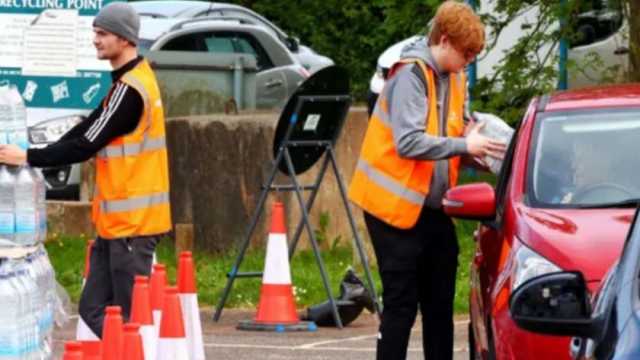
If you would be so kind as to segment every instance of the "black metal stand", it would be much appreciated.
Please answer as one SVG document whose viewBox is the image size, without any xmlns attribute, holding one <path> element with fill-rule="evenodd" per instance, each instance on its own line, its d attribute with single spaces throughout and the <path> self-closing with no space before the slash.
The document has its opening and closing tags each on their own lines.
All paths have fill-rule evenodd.
<svg viewBox="0 0 640 360">
<path fill-rule="evenodd" d="M 296 231 L 289 246 L 289 258 L 293 258 L 302 230 L 306 228 L 327 295 L 332 309 L 334 319 L 338 328 L 344 328 L 337 308 L 336 301 L 331 289 L 329 280 L 316 238 L 309 219 L 309 214 L 329 164 L 331 165 L 339 187 L 340 193 L 353 234 L 358 254 L 363 265 L 367 280 L 370 294 L 375 305 L 376 312 L 380 315 L 380 311 L 372 275 L 369 268 L 369 264 L 347 198 L 346 190 L 338 168 L 333 147 L 335 141 L 327 140 L 310 140 L 302 141 L 290 140 L 297 117 L 293 117 L 270 170 L 267 183 L 263 186 L 256 210 L 253 215 L 246 235 L 241 244 L 239 253 L 231 271 L 227 274 L 228 280 L 215 312 L 214 321 L 218 321 L 236 278 L 258 277 L 262 276 L 262 272 L 238 272 L 251 240 L 252 235 L 261 216 L 269 191 L 294 191 L 303 216 L 296 227 Z M 325 148 L 325 152 L 321 167 L 313 185 L 307 186 L 301 186 L 298 181 L 289 148 L 299 148 L 301 147 Z M 274 184 L 276 174 L 283 161 L 286 166 L 291 183 L 287 185 L 278 185 Z M 308 200 L 305 204 L 302 191 L 312 191 Z"/>
</svg>

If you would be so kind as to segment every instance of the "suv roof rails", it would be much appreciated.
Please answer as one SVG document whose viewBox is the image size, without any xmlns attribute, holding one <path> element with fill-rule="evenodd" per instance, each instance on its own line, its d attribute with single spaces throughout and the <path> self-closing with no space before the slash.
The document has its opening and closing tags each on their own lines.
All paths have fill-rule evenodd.
<svg viewBox="0 0 640 360">
<path fill-rule="evenodd" d="M 159 13 L 147 12 L 141 12 L 137 14 L 141 17 L 149 17 L 157 19 L 163 18 L 162 19 L 170 18 L 167 16 Z"/>
<path fill-rule="evenodd" d="M 256 22 L 249 19 L 239 17 L 229 16 L 211 16 L 207 17 L 202 17 L 184 20 L 172 26 L 168 31 L 173 31 L 181 29 L 186 25 L 202 22 L 221 21 L 236 21 L 241 24 L 252 25 L 256 25 Z"/>
</svg>

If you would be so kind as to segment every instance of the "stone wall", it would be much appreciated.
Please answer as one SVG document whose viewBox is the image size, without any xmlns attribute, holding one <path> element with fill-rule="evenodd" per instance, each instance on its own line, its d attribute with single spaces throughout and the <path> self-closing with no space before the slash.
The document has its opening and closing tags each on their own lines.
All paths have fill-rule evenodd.
<svg viewBox="0 0 640 360">
<path fill-rule="evenodd" d="M 272 141 L 278 115 L 269 113 L 258 113 L 233 116 L 215 115 L 170 119 L 166 122 L 170 158 L 172 215 L 174 223 L 194 223 L 194 244 L 196 249 L 213 252 L 225 251 L 234 248 L 244 235 L 258 201 L 261 185 L 265 182 L 272 157 Z M 323 246 L 331 245 L 330 241 L 340 236 L 343 242 L 352 239 L 351 231 L 341 200 L 337 183 L 330 170 L 323 183 L 312 212 L 312 223 L 317 229 L 321 213 L 330 221 L 324 236 L 327 240 Z M 344 181 L 347 187 L 354 168 L 367 124 L 366 110 L 360 108 L 351 111 L 336 148 L 338 163 Z M 277 198 L 285 204 L 291 234 L 301 214 L 293 193 L 270 194 L 265 215 L 258 223 L 253 243 L 259 243 L 266 238 L 268 230 L 268 211 L 273 200 Z M 317 165 L 299 178 L 302 183 L 311 184 L 319 170 Z M 362 216 L 355 208 L 354 214 L 361 234 L 365 234 Z M 277 178 L 281 184 L 289 180 L 286 176 L 279 174 Z M 305 233 L 299 245 L 309 247 Z"/>
</svg>

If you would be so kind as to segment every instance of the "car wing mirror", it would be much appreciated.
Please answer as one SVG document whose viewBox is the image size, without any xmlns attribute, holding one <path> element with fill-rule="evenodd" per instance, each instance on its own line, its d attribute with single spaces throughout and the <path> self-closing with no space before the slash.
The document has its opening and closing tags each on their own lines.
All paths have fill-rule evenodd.
<svg viewBox="0 0 640 360">
<path fill-rule="evenodd" d="M 487 183 L 475 183 L 473 184 L 463 185 L 455 187 L 447 191 L 442 202 L 443 206 L 444 212 L 450 216 L 458 218 L 474 220 L 481 220 L 481 221 L 494 219 L 496 211 L 495 192 L 492 186 Z"/>
<path fill-rule="evenodd" d="M 529 280 L 517 288 L 510 297 L 510 307 L 511 315 L 516 324 L 523 329 L 542 334 L 562 336 L 594 337 L 595 332 L 595 323 L 591 317 L 591 309 L 585 281 L 581 273 L 575 272 L 559 272 L 542 275 Z"/>
</svg>

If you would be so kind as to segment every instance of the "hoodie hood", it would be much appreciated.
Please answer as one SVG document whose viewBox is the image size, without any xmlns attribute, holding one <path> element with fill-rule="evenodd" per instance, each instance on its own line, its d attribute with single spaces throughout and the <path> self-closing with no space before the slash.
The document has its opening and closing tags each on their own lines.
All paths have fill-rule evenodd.
<svg viewBox="0 0 640 360">
<path fill-rule="evenodd" d="M 440 69 L 435 60 L 428 45 L 428 40 L 425 36 L 420 36 L 414 41 L 405 46 L 402 50 L 401 55 L 401 59 L 414 58 L 418 58 L 424 61 L 429 67 L 435 71 L 439 78 L 443 76 L 443 75 L 447 75 Z"/>
</svg>

